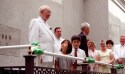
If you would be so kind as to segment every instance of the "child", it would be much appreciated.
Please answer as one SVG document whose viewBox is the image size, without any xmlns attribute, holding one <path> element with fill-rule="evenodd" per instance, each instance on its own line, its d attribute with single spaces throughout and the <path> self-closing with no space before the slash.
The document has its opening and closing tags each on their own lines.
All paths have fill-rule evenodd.
<svg viewBox="0 0 125 74">
<path fill-rule="evenodd" d="M 78 35 L 75 35 L 71 38 L 71 42 L 72 42 L 72 52 L 71 53 L 72 56 L 74 56 L 74 57 L 85 58 L 87 56 L 85 55 L 85 51 L 79 48 L 80 45 L 81 39 Z M 80 69 L 80 68 L 77 68 L 77 64 L 82 64 L 83 63 L 83 61 L 78 61 L 78 60 L 75 60 L 74 64 L 73 64 L 73 69 Z M 81 67 L 81 68 L 83 68 Z"/>
<path fill-rule="evenodd" d="M 71 59 L 61 58 L 63 57 L 56 57 L 55 62 L 55 68 L 64 69 L 72 69 L 72 64 L 73 64 Z M 65 55 L 69 55 L 70 54 L 72 50 L 72 46 L 69 40 L 64 40 L 61 44 L 61 50 L 60 54 Z"/>
</svg>

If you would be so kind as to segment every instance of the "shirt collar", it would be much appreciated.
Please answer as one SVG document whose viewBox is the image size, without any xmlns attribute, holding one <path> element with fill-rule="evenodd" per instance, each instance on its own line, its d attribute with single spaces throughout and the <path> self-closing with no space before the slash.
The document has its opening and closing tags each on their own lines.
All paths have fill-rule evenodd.
<svg viewBox="0 0 125 74">
<path fill-rule="evenodd" d="M 120 44 L 121 47 L 125 47 L 125 44 L 123 45 Z"/>
<path fill-rule="evenodd" d="M 61 36 L 60 38 L 57 38 L 55 34 L 54 34 L 57 40 L 60 40 Z"/>
<path fill-rule="evenodd" d="M 46 22 L 46 20 L 45 22 L 43 18 L 39 16 L 39 18 L 38 16 L 39 20 L 44 22 L 45 24 Z"/>
<path fill-rule="evenodd" d="M 86 35 L 83 31 L 82 33 L 85 35 Z"/>
<path fill-rule="evenodd" d="M 73 46 L 74 51 L 77 50 L 77 52 L 79 48 L 75 49 Z"/>
</svg>

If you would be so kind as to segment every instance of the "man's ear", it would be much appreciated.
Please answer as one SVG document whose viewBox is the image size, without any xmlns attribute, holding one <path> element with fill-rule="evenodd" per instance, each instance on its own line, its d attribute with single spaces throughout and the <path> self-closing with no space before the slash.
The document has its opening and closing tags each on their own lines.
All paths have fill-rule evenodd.
<svg viewBox="0 0 125 74">
<path fill-rule="evenodd" d="M 79 41 L 79 47 L 81 45 L 81 41 Z"/>
</svg>

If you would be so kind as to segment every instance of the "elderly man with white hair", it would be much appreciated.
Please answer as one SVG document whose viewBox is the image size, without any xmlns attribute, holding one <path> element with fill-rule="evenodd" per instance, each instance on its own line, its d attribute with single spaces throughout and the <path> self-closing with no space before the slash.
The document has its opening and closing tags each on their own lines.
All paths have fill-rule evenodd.
<svg viewBox="0 0 125 74">
<path fill-rule="evenodd" d="M 113 51 L 115 56 L 115 60 L 120 64 L 123 64 L 125 67 L 125 35 L 121 35 L 120 38 L 120 43 L 116 45 L 114 45 L 114 47 Z M 124 71 L 118 71 L 118 73 L 124 74 L 125 74 L 125 69 L 122 70 Z M 122 72 L 123 72 L 124 73 L 122 73 Z"/>
<path fill-rule="evenodd" d="M 35 41 L 36 43 L 36 41 L 40 43 L 40 47 L 45 51 L 52 52 L 54 52 L 54 40 L 55 42 L 54 37 L 54 35 L 51 29 L 51 28 L 47 23 L 47 21 L 51 15 L 51 11 L 50 7 L 46 5 L 42 5 L 39 9 L 39 17 L 37 18 L 32 19 L 29 26 L 29 42 L 31 43 Z M 38 55 L 36 64 L 37 66 L 48 67 L 52 67 L 53 65 L 53 58 L 52 56 L 42 55 L 43 56 L 39 56 Z"/>
<path fill-rule="evenodd" d="M 87 58 L 88 56 L 88 52 L 87 41 L 87 37 L 85 37 L 89 34 L 90 30 L 90 26 L 89 23 L 85 22 L 84 21 L 81 25 L 81 33 L 78 35 L 82 38 L 81 39 L 80 49 L 83 49 L 85 51 Z"/>
<path fill-rule="evenodd" d="M 115 58 L 118 62 L 118 58 L 125 58 L 125 36 L 123 35 L 121 35 L 120 38 L 120 44 L 118 44 L 114 46 L 114 50 L 113 50 L 116 56 L 115 57 Z"/>
</svg>

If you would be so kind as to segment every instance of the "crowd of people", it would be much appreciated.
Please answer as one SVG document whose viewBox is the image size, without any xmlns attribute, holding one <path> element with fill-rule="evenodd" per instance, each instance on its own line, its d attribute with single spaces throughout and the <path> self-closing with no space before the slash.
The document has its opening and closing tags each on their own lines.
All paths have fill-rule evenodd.
<svg viewBox="0 0 125 74">
<path fill-rule="evenodd" d="M 106 40 L 108 41 L 102 40 L 100 42 L 100 49 L 97 50 L 94 42 L 87 38 L 88 33 L 89 35 L 90 29 L 90 24 L 86 22 L 82 23 L 81 26 L 81 30 L 80 34 L 76 35 L 74 35 L 71 37 L 71 41 L 66 39 L 63 39 L 61 36 L 61 31 L 62 33 L 61 27 L 56 27 L 53 32 L 51 28 L 47 23 L 47 21 L 51 15 L 51 11 L 50 7 L 46 5 L 42 5 L 39 9 L 39 17 L 31 20 L 29 27 L 29 42 L 31 43 L 35 41 L 37 41 L 40 43 L 40 47 L 46 51 L 59 54 L 71 56 L 83 58 L 90 57 L 98 61 L 111 64 L 115 63 L 115 62 L 120 64 L 123 63 L 122 58 L 125 58 L 124 53 L 125 55 L 125 36 L 123 35 L 120 36 L 120 44 L 116 45 L 113 44 L 115 43 L 111 40 Z M 77 66 L 78 64 L 82 64 L 84 61 L 73 60 L 60 57 L 56 57 L 44 55 L 36 57 L 38 61 L 37 65 L 39 66 L 46 67 L 53 67 L 63 69 L 72 69 L 70 70 L 76 69 L 78 70 L 82 68 L 81 66 Z M 109 72 L 110 74 L 110 68 L 105 65 L 98 64 L 100 65 L 94 64 L 90 64 L 91 70 L 101 72 Z"/>
</svg>

